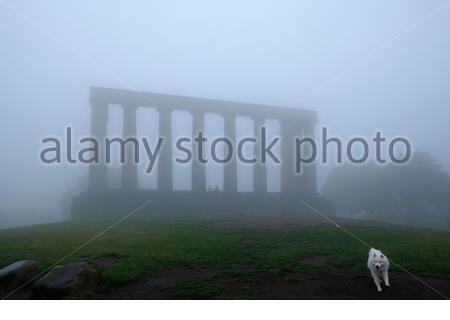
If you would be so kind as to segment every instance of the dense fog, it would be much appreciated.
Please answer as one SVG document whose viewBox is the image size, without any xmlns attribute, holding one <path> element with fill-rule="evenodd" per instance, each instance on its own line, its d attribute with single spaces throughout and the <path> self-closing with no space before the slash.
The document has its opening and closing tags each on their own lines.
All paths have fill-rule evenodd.
<svg viewBox="0 0 450 320">
<path fill-rule="evenodd" d="M 371 141 L 378 130 L 388 139 L 404 137 L 410 141 L 414 152 L 424 153 L 441 169 L 432 172 L 439 176 L 439 197 L 428 197 L 429 201 L 424 207 L 438 207 L 439 212 L 449 212 L 445 200 L 450 195 L 446 175 L 450 170 L 450 89 L 450 6 L 442 6 L 444 0 L 360 1 L 181 1 L 143 1 L 121 2 L 83 0 L 74 2 L 6 0 L 0 2 L 0 147 L 0 228 L 68 219 L 70 198 L 87 187 L 88 165 L 44 165 L 39 159 L 43 138 L 51 136 L 64 138 L 66 126 L 72 127 L 75 141 L 90 134 L 89 88 L 96 86 L 315 110 L 318 114 L 317 136 L 325 126 L 329 134 L 345 141 L 357 135 Z M 361 166 L 340 178 L 337 172 L 328 188 L 323 188 L 337 161 L 333 148 L 327 164 L 318 163 L 318 191 L 331 198 L 341 199 L 345 195 L 334 192 L 351 177 L 361 176 Z M 372 214 L 364 208 L 350 204 L 338 201 L 337 214 L 403 223 L 374 207 Z M 178 123 L 174 135 L 191 134 L 186 115 L 173 114 L 173 121 Z M 209 114 L 205 131 L 213 137 L 221 134 L 224 124 Z M 207 172 L 208 186 L 213 188 L 222 184 L 221 168 L 216 166 Z M 252 171 L 240 167 L 240 190 L 251 190 Z M 188 170 L 176 168 L 175 187 L 182 189 L 189 185 Z M 120 112 L 111 110 L 109 132 L 121 132 Z M 238 136 L 253 133 L 252 124 L 244 119 L 237 118 Z M 445 219 L 437 218 L 430 224 L 422 218 L 413 220 L 412 225 L 432 227 L 442 224 Z M 270 189 L 280 188 L 275 167 L 269 170 Z M 145 134 L 156 140 L 157 122 L 150 122 Z M 393 195 L 392 202 L 418 198 L 420 190 L 413 196 Z M 273 136 L 279 129 L 279 124 L 268 121 L 267 126 Z M 399 173 L 398 177 L 413 177 L 419 168 Z M 406 188 L 423 180 L 412 179 L 409 185 L 397 184 L 396 188 Z M 383 190 L 384 183 L 377 180 L 376 186 Z M 380 203 L 388 198 L 384 195 L 378 195 Z M 154 186 L 154 175 L 147 183 Z"/>
</svg>

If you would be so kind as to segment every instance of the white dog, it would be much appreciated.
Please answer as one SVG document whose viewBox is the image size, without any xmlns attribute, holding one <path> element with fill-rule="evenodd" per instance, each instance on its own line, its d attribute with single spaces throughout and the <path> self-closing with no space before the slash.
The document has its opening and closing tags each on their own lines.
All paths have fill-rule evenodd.
<svg viewBox="0 0 450 320">
<path fill-rule="evenodd" d="M 367 265 L 370 271 L 378 291 L 382 291 L 380 284 L 382 280 L 386 286 L 390 286 L 389 282 L 388 271 L 390 263 L 387 257 L 379 250 L 372 248 L 369 251 Z"/>
</svg>

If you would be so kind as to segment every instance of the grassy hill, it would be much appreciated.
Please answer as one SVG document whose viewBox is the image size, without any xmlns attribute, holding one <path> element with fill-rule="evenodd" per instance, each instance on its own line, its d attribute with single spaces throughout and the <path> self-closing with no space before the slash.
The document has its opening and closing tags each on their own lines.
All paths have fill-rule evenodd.
<svg viewBox="0 0 450 320">
<path fill-rule="evenodd" d="M 332 226 L 294 227 L 281 230 L 254 228 L 228 228 L 212 225 L 207 221 L 186 218 L 160 219 L 155 218 L 144 221 L 128 220 L 120 224 L 71 256 L 63 263 L 83 260 L 88 261 L 100 269 L 104 283 L 103 289 L 89 297 L 104 298 L 304 298 L 441 298 L 436 293 L 429 289 L 393 264 L 391 268 L 392 287 L 378 295 L 366 268 L 366 263 L 368 248 L 340 229 Z M 443 292 L 450 296 L 450 233 L 425 230 L 413 230 L 358 226 L 347 229 L 372 246 L 381 249 L 392 260 L 436 286 Z M 0 268 L 20 259 L 35 259 L 44 269 L 109 226 L 111 221 L 106 221 L 68 222 L 18 228 L 0 231 Z"/>
</svg>

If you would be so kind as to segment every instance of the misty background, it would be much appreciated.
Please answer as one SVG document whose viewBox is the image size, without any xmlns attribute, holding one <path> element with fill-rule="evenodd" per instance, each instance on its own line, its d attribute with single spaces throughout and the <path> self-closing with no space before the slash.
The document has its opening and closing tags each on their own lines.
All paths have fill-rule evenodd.
<svg viewBox="0 0 450 320">
<path fill-rule="evenodd" d="M 59 220 L 67 217 L 67 198 L 84 187 L 88 166 L 45 166 L 39 162 L 40 140 L 47 136 L 63 137 L 66 126 L 73 126 L 75 140 L 90 134 L 89 89 L 90 85 L 317 110 L 319 119 L 316 132 L 327 125 L 329 134 L 344 139 L 360 135 L 370 140 L 379 129 L 388 139 L 398 136 L 408 137 L 415 150 L 429 152 L 446 172 L 450 172 L 450 89 L 450 6 L 440 7 L 444 0 L 372 1 L 175 1 L 43 1 L 1 0 L 0 5 L 0 228 Z M 318 166 L 319 192 L 324 185 L 328 174 L 336 163 Z M 156 126 L 149 126 L 149 132 L 157 132 Z"/>
</svg>

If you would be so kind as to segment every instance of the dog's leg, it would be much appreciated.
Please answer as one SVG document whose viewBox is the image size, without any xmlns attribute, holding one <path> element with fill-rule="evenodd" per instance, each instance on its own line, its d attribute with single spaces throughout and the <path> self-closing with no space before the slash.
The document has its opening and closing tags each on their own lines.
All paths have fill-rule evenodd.
<svg viewBox="0 0 450 320">
<path fill-rule="evenodd" d="M 389 287 L 390 285 L 389 281 L 388 270 L 385 270 L 383 273 L 383 278 L 385 285 Z"/>
<path fill-rule="evenodd" d="M 380 285 L 380 280 L 378 274 L 375 272 L 371 271 L 372 276 L 375 284 L 379 293 L 380 291 L 381 293 L 382 289 Z"/>
</svg>

